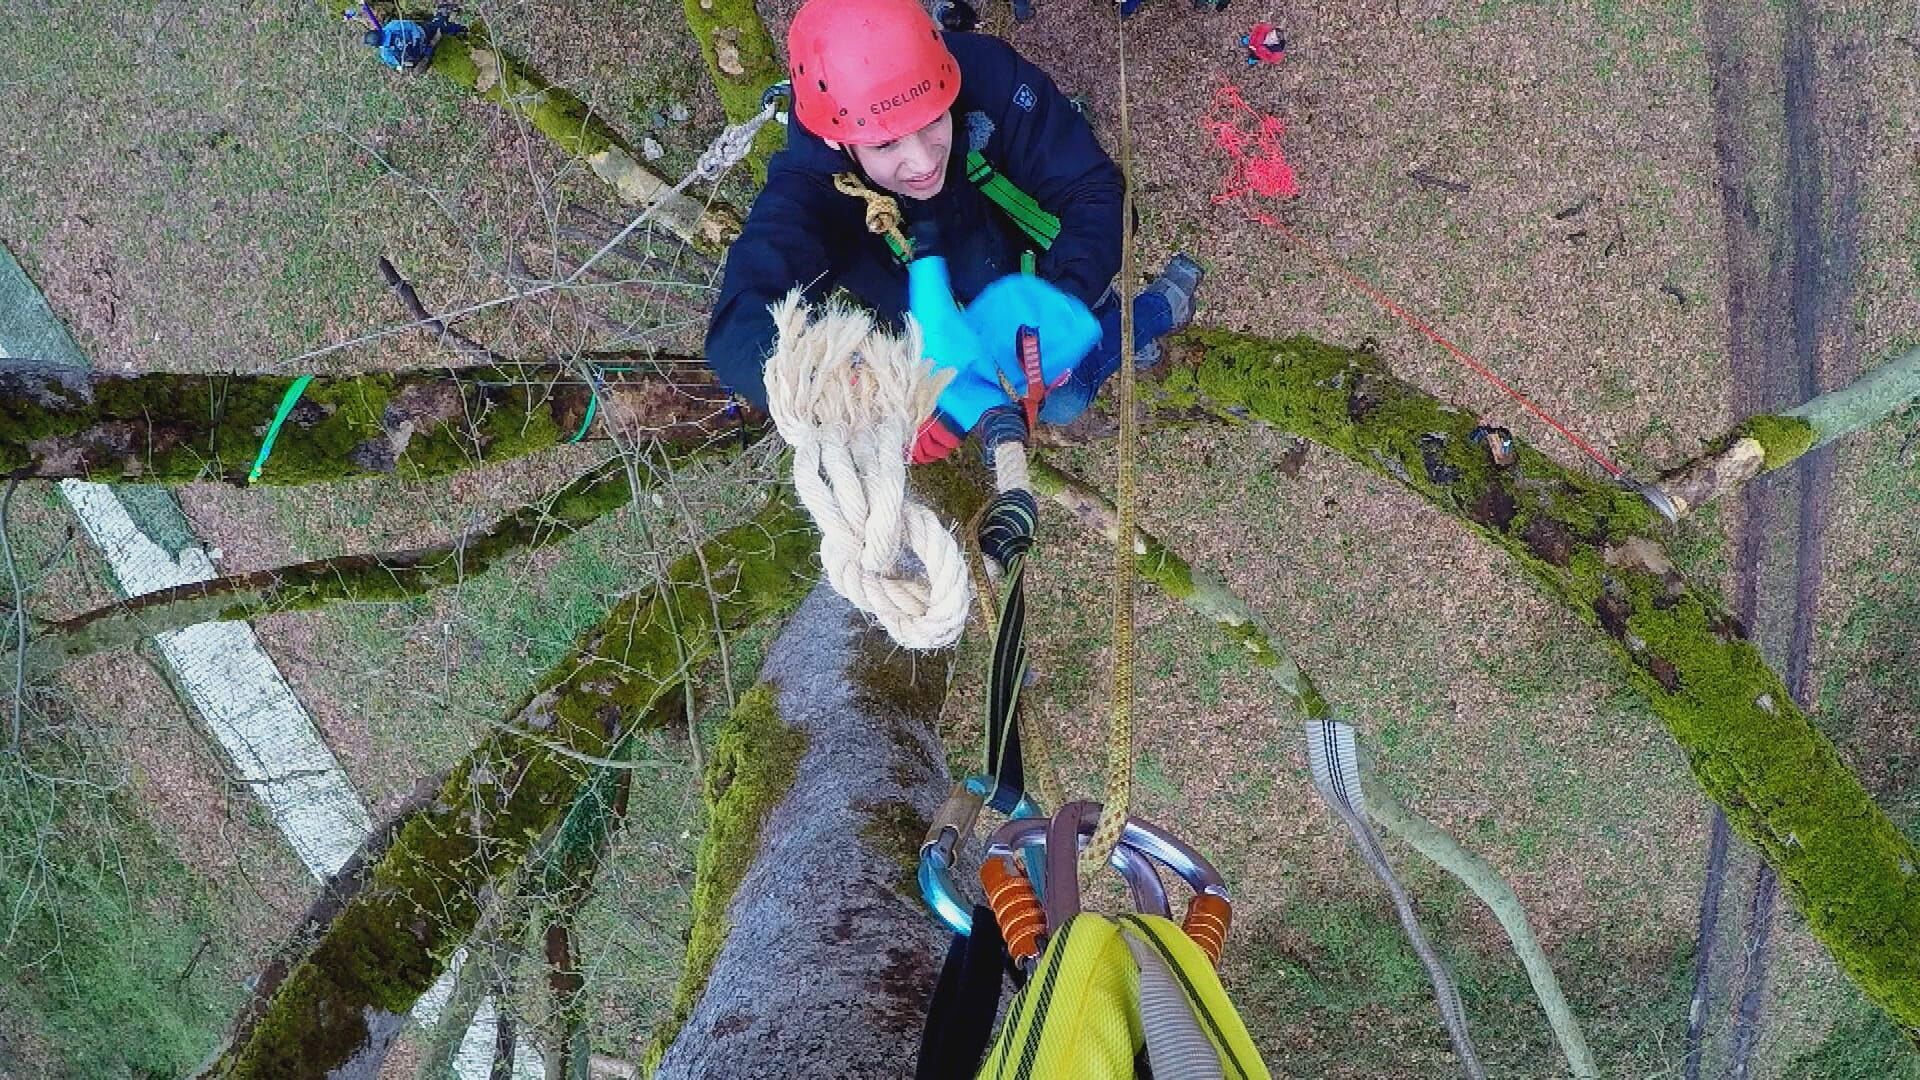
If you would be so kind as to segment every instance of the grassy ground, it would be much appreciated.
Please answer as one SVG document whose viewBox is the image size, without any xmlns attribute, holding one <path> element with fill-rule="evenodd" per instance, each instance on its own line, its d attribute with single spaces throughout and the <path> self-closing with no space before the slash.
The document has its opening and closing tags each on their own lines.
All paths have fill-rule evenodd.
<svg viewBox="0 0 1920 1080">
<path fill-rule="evenodd" d="M 303 911 L 313 885 L 247 789 L 232 780 L 208 734 L 187 715 L 155 662 L 143 657 L 94 657 L 28 689 L 20 755 L 0 752 L 0 976 L 0 1076 L 181 1076 L 203 1060 L 243 997 L 243 980 L 257 972 Z M 12 506 L 10 535 L 33 611 L 51 616 L 109 599 L 106 573 L 84 544 L 73 544 L 64 505 L 45 487 L 22 487 Z"/>
<path fill-rule="evenodd" d="M 1278 69 L 1245 71 L 1235 41 L 1249 15 L 1150 3 L 1128 31 L 1145 265 L 1180 246 L 1210 266 L 1203 322 L 1377 343 L 1399 372 L 1540 442 L 1547 434 L 1367 301 L 1212 200 L 1226 165 L 1198 124 L 1222 78 L 1289 124 L 1285 145 L 1307 191 L 1288 219 L 1636 467 L 1681 459 L 1728 421 L 1721 232 L 1699 7 L 1691 2 L 1490 3 L 1288 12 L 1289 59 Z M 291 3 L 216 21 L 183 4 L 138 0 L 98 13 L 9 9 L 0 19 L 0 106 L 25 121 L 0 136 L 10 153 L 0 230 L 98 363 L 192 370 L 440 362 L 411 335 L 305 362 L 297 354 L 395 319 L 370 262 L 389 252 L 435 305 L 480 301 L 507 287 L 510 252 L 541 270 L 558 201 L 598 198 L 590 180 L 499 116 L 432 80 L 391 77 L 315 5 Z M 1168 435 L 1145 452 L 1146 524 L 1248 597 L 1367 736 L 1389 785 L 1503 870 L 1520 893 L 1611 1076 L 1671 1076 L 1681 1051 L 1706 810 L 1677 752 L 1587 633 L 1431 511 L 1328 455 L 1311 450 L 1297 476 L 1274 467 L 1287 442 L 1269 431 Z M 1439 1077 L 1453 1071 L 1423 978 L 1376 887 L 1307 786 L 1297 731 L 1253 672 L 1179 610 L 1148 596 L 1141 611 L 1139 811 L 1173 824 L 1217 857 L 1241 906 L 1225 973 L 1275 1070 L 1289 1075 Z M 143 667 L 125 658 L 98 661 L 69 680 L 134 688 L 86 707 L 126 731 L 77 760 L 135 762 L 119 794 L 71 810 L 68 888 L 125 936 L 67 948 L 68 973 L 26 951 L 37 981 L 10 988 L 0 1032 L 0 1072 L 168 1073 L 206 1050 L 264 943 L 278 940 L 309 888 Z M 737 504 L 739 477 L 685 484 L 693 506 L 630 514 L 419 604 L 264 619 L 259 629 L 370 804 L 383 811 L 466 749 L 618 591 L 644 583 L 654 552 Z M 1907 423 L 1841 449 L 1818 662 L 1821 721 L 1895 811 L 1915 819 L 1914 452 L 1901 457 Z M 699 817 L 683 734 L 648 744 L 632 811 L 584 923 L 600 1051 L 631 1058 L 672 991 Z M 351 484 L 323 492 L 189 491 L 186 506 L 229 570 L 439 541 L 588 467 L 582 452 L 438 485 Z M 500 39 L 639 138 L 659 140 L 669 176 L 689 163 L 720 123 L 672 3 L 543 1 L 489 12 Z M 1072 788 L 1095 790 L 1104 681 L 1103 551 L 1059 524 L 1031 566 L 1038 716 L 1059 735 Z M 1390 843 L 1430 930 L 1460 978 L 1480 1045 L 1497 1075 L 1554 1076 L 1558 1057 L 1496 923 L 1459 887 Z M 1900 1076 L 1899 1044 L 1788 917 L 1759 1076 Z M 1920 211 L 1903 187 L 1911 156 L 1866 154 L 1859 350 L 1874 356 L 1920 326 Z M 1045 4 L 1011 40 L 1091 101 L 1110 146 L 1116 118 L 1106 13 Z M 515 353 L 590 340 L 575 310 L 559 304 L 474 322 L 475 335 Z M 1860 139 L 1897 148 L 1920 112 L 1911 77 L 1877 84 Z M 1679 556 L 1692 575 L 1725 583 L 1725 515 L 1707 515 L 1682 532 Z M 1890 15 L 1841 4 L 1831 30 L 1891 42 Z M 60 605 L 83 605 L 100 584 L 77 554 Z M 105 840 L 119 844 L 126 879 L 94 873 Z M 1105 459 L 1078 453 L 1063 462 L 1106 483 Z M 1466 193 L 1419 186 L 1414 168 L 1468 184 Z M 227 934 L 177 983 L 200 934 Z M 151 1063 L 107 1058 L 137 1043 Z"/>
</svg>

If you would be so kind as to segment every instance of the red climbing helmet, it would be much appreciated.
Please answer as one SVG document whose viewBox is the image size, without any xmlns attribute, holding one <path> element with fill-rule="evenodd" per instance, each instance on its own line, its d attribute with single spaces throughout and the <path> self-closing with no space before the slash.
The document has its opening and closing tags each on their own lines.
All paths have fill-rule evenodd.
<svg viewBox="0 0 1920 1080">
<path fill-rule="evenodd" d="M 795 115 L 807 130 L 825 139 L 853 145 L 878 145 L 907 135 L 935 121 L 957 99 L 961 73 L 937 26 L 918 0 L 807 0 L 796 14 L 787 36 Z"/>
</svg>

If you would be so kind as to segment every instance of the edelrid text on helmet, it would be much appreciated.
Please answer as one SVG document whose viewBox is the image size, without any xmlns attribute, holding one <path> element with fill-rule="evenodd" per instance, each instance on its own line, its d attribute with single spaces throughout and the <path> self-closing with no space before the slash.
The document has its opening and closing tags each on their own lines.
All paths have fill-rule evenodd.
<svg viewBox="0 0 1920 1080">
<path fill-rule="evenodd" d="M 810 133 L 849 145 L 876 145 L 902 138 L 930 124 L 951 107 L 960 89 L 960 71 L 936 24 L 916 0 L 806 0 L 787 32 L 795 116 Z"/>
</svg>

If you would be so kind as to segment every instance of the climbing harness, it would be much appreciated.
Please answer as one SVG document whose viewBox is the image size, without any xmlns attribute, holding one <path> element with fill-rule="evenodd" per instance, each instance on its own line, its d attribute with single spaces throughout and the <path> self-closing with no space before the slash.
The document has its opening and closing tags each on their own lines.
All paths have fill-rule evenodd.
<svg viewBox="0 0 1920 1080">
<path fill-rule="evenodd" d="M 970 150 L 965 160 L 965 176 L 990 200 L 1009 216 L 1016 226 L 1043 251 L 1050 250 L 1060 231 L 1060 218 L 1041 207 L 1037 201 L 995 169 L 979 150 Z"/>
</svg>

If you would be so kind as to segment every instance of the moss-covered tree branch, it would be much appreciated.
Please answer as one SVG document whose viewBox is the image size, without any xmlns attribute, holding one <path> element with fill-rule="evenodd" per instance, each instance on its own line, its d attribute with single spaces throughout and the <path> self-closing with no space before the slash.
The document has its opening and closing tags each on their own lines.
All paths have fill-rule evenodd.
<svg viewBox="0 0 1920 1080">
<path fill-rule="evenodd" d="M 762 112 L 761 96 L 769 87 L 786 79 L 786 73 L 776 54 L 775 43 L 752 0 L 682 0 L 688 26 L 698 44 L 728 120 L 736 125 Z M 764 182 L 768 158 L 784 144 L 784 129 L 776 124 L 767 124 L 759 130 L 746 163 L 752 168 L 756 182 Z"/>
<path fill-rule="evenodd" d="M 1390 375 L 1373 356 L 1298 338 L 1280 342 L 1221 332 L 1191 335 L 1190 365 L 1168 377 L 1168 387 L 1250 415 L 1322 444 L 1402 484 L 1492 541 L 1609 640 L 1684 751 L 1701 786 L 1787 883 L 1811 929 L 1861 990 L 1910 1031 L 1920 1032 L 1920 849 L 1900 833 L 1821 734 L 1815 730 L 1718 600 L 1684 581 L 1653 536 L 1660 520 L 1638 495 L 1571 473 L 1523 445 L 1513 466 L 1498 467 L 1469 436 L 1476 420 Z"/>
<path fill-rule="evenodd" d="M 1528 975 L 1543 1010 L 1575 1078 L 1598 1078 L 1601 1074 L 1578 1021 L 1566 999 L 1547 956 L 1534 936 L 1523 905 L 1508 883 L 1491 864 L 1466 849 L 1442 829 L 1404 807 L 1372 772 L 1369 765 L 1362 765 L 1361 778 L 1367 816 L 1467 885 L 1492 911 L 1505 930 Z"/>
<path fill-rule="evenodd" d="M 575 929 L 580 909 L 592 895 L 593 882 L 626 813 L 633 776 L 629 769 L 600 768 L 590 777 L 561 823 L 538 871 L 543 952 L 547 963 L 550 1004 L 545 1030 L 546 1076 L 551 1080 L 586 1080 L 589 1076 L 588 1004 Z"/>
<path fill-rule="evenodd" d="M 597 760 L 603 760 L 687 675 L 687 668 L 713 652 L 715 636 L 791 606 L 806 587 L 817 540 L 802 511 L 777 494 L 753 519 L 706 542 L 701 553 L 712 577 L 705 579 L 693 554 L 676 561 L 660 587 L 624 600 L 535 685 L 507 723 L 454 768 L 428 805 L 407 819 L 392 845 L 372 868 L 367 886 L 344 905 L 259 1009 L 250 1015 L 207 1076 L 318 1079 L 354 1055 L 367 1039 L 371 1020 L 405 1013 L 442 972 L 451 953 L 473 932 L 484 893 L 521 867 L 531 846 L 557 824 Z"/>
<path fill-rule="evenodd" d="M 606 438 L 610 425 L 641 439 L 657 440 L 673 451 L 690 451 L 720 436 L 761 431 L 760 419 L 729 411 L 730 397 L 698 360 L 668 356 L 601 354 L 590 358 L 607 366 L 636 370 L 607 372 L 598 394 L 571 365 L 543 364 L 316 377 L 305 386 L 282 423 L 256 484 L 304 484 L 371 475 L 430 477 L 515 458 L 575 439 Z M 140 483 L 245 482 L 294 378 L 286 376 L 109 373 L 0 360 L 0 474 Z"/>
<path fill-rule="evenodd" d="M 646 1063 L 652 1068 L 677 1035 L 705 991 L 716 958 L 731 926 L 727 912 L 740 882 L 759 850 L 761 829 L 769 812 L 791 789 L 808 742 L 804 734 L 780 722 L 774 689 L 762 683 L 745 693 L 719 733 L 703 784 L 709 826 L 698 851 L 687 952 L 671 1015 L 662 1024 L 649 1049 Z"/>
<path fill-rule="evenodd" d="M 335 603 L 400 603 L 477 576 L 513 556 L 564 541 L 598 519 L 625 506 L 632 497 L 631 471 L 616 463 L 596 467 L 553 494 L 511 512 L 489 527 L 444 544 L 398 552 L 341 556 L 187 584 L 128 598 L 36 629 L 28 648 L 28 667 L 31 672 L 46 673 L 82 656 L 133 645 L 154 635 L 209 621 L 254 619 L 269 614 L 318 609 Z M 724 436 L 704 447 L 718 454 L 736 451 L 739 443 Z M 641 470 L 643 482 L 655 474 Z"/>
<path fill-rule="evenodd" d="M 549 82 L 492 41 L 486 27 L 475 20 L 464 34 L 440 39 L 429 68 L 482 98 L 518 114 L 570 156 L 579 158 L 625 202 L 642 206 L 661 203 L 651 218 L 707 254 L 719 254 L 739 232 L 740 220 L 736 212 L 722 205 L 711 206 L 672 190 L 672 185 L 649 169 L 608 122 L 572 93 Z"/>
</svg>

